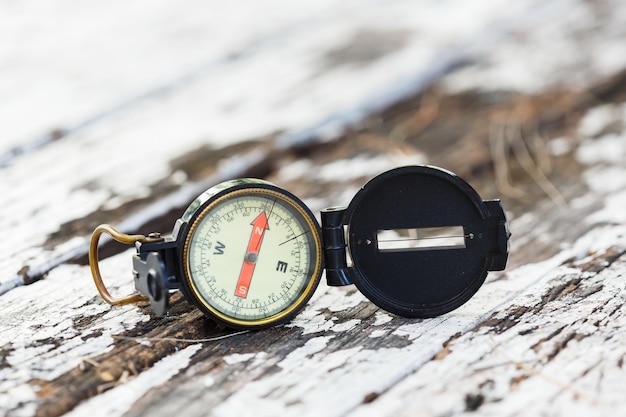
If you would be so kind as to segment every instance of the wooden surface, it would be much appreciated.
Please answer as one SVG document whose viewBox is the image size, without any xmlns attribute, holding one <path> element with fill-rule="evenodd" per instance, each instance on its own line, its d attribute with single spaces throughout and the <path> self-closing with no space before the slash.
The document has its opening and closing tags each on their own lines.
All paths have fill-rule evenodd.
<svg viewBox="0 0 626 417">
<path fill-rule="evenodd" d="M 52 1 L 42 5 L 29 2 L 0 2 L 0 248 L 0 416 L 165 416 L 184 412 L 186 416 L 409 416 L 626 415 L 626 5 L 621 1 L 575 2 L 447 2 L 384 1 L 341 4 L 334 2 L 232 2 L 220 7 L 193 1 L 135 3 Z M 502 198 L 513 231 L 508 269 L 492 274 L 473 299 L 450 314 L 427 320 L 398 318 L 377 308 L 352 287 L 336 288 L 321 284 L 307 308 L 287 325 L 256 332 L 238 332 L 215 325 L 177 295 L 168 317 L 155 318 L 146 304 L 112 308 L 98 296 L 85 261 L 86 242 L 97 223 L 111 223 L 128 233 L 168 232 L 189 202 L 204 189 L 224 179 L 242 176 L 262 176 L 301 197 L 316 214 L 326 206 L 346 204 L 365 180 L 395 166 L 426 163 L 441 166 L 461 175 L 485 198 Z M 131 249 L 109 244 L 103 247 L 101 267 L 109 287 L 119 295 L 132 290 Z"/>
</svg>

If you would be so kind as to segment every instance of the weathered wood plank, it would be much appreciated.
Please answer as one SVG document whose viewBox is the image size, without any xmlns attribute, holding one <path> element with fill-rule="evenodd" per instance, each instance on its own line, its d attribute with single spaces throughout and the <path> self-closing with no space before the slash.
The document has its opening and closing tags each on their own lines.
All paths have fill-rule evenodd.
<svg viewBox="0 0 626 417">
<path fill-rule="evenodd" d="M 479 410 L 484 415 L 519 414 L 523 413 L 557 415 L 580 413 L 587 415 L 605 415 L 609 412 L 623 413 L 624 405 L 622 396 L 625 374 L 622 366 L 625 353 L 614 334 L 622 327 L 624 309 L 623 278 L 625 263 L 623 237 L 619 241 L 619 254 L 613 253 L 619 259 L 610 261 L 600 258 L 602 271 L 566 264 L 549 272 L 542 280 L 513 299 L 510 305 L 476 328 L 448 342 L 436 359 L 395 386 L 378 401 L 359 410 L 355 415 L 370 415 L 382 412 L 392 415 L 436 414 Z"/>
<path fill-rule="evenodd" d="M 51 399 L 38 409 L 41 415 L 58 415 L 67 404 L 64 399 L 80 397 L 66 387 L 83 385 L 86 390 L 116 386 L 106 397 L 95 396 L 75 412 L 98 406 L 102 413 L 115 412 L 123 401 L 134 403 L 138 394 L 163 383 L 160 379 L 136 389 L 148 376 L 128 385 L 123 382 L 153 365 L 173 375 L 181 369 L 187 369 L 164 387 L 153 392 L 136 405 L 138 413 L 185 406 L 199 386 L 216 387 L 212 395 L 201 394 L 186 410 L 192 414 L 202 414 L 218 403 L 214 415 L 229 415 L 242 410 L 267 410 L 268 416 L 277 410 L 289 414 L 314 413 L 332 409 L 339 415 L 353 411 L 358 413 L 405 398 L 405 385 L 430 393 L 411 401 L 402 401 L 410 410 L 420 409 L 429 398 L 437 412 L 437 404 L 449 411 L 448 397 L 454 397 L 453 410 L 518 401 L 510 392 L 503 400 L 506 384 L 539 386 L 548 398 L 578 399 L 597 412 L 604 407 L 620 407 L 610 386 L 606 392 L 610 402 L 603 400 L 603 393 L 585 391 L 564 379 L 551 376 L 552 363 L 564 349 L 578 361 L 589 353 L 587 349 L 575 349 L 576 343 L 597 337 L 602 341 L 619 328 L 623 292 L 624 227 L 601 225 L 616 221 L 607 210 L 598 224 L 591 214 L 589 223 L 598 225 L 551 260 L 537 265 L 524 265 L 492 278 L 470 303 L 451 314 L 433 320 L 410 320 L 391 317 L 377 310 L 357 292 L 331 288 L 319 291 L 309 307 L 288 326 L 203 344 L 202 350 L 182 342 L 113 341 L 109 335 L 142 321 L 141 335 L 168 336 L 167 328 L 178 320 L 176 338 L 201 338 L 217 331 L 186 306 L 181 316 L 175 312 L 167 321 L 150 319 L 136 308 L 110 309 L 95 298 L 90 281 L 78 278 L 88 273 L 84 267 L 62 267 L 51 272 L 52 276 L 34 286 L 19 288 L 4 296 L 10 305 L 36 304 L 44 311 L 57 309 L 59 316 L 35 315 L 9 326 L 9 333 L 25 335 L 13 342 L 8 356 L 9 370 L 14 369 L 16 357 L 32 365 L 25 377 L 42 387 L 39 396 Z M 104 266 L 115 268 L 110 274 L 114 288 L 124 282 L 128 265 L 128 252 L 104 261 Z M 522 218 L 512 221 L 513 233 L 524 233 L 518 222 L 527 226 L 536 237 L 551 230 L 532 231 L 534 224 L 542 223 L 540 209 L 532 222 Z M 171 365 L 165 358 L 176 349 L 183 349 L 179 356 L 185 365 Z M 598 359 L 605 376 L 619 379 L 621 367 L 613 368 L 617 375 L 608 374 L 610 366 Z M 63 283 L 73 288 L 78 300 L 68 300 Z M 81 371 L 82 351 L 99 366 L 85 363 Z M 569 319 L 562 315 L 568 305 L 575 308 Z M 7 311 L 7 319 L 19 316 L 19 309 Z M 113 349 L 110 354 L 90 356 L 97 351 Z M 53 379 L 50 384 L 37 379 L 39 374 Z M 450 390 L 455 380 L 464 389 Z M 109 400 L 112 396 L 123 398 L 119 404 Z M 503 366 L 510 371 L 507 377 L 501 376 Z M 599 358 L 607 354 L 600 343 Z M 325 401 L 322 408 L 316 407 L 322 397 Z M 425 381 L 438 381 L 432 388 Z M 447 376 L 445 369 L 458 370 Z M 588 148 L 586 156 L 598 152 Z M 9 390 L 13 399 L 21 398 Z M 602 141 L 588 146 L 603 146 Z M 95 320 L 84 320 L 95 314 Z M 430 362 L 433 357 L 442 363 Z"/>
<path fill-rule="evenodd" d="M 626 139 L 626 84 L 621 70 L 624 6 L 615 2 L 586 3 L 562 2 L 537 19 L 528 9 L 519 36 L 497 45 L 484 40 L 484 60 L 452 72 L 428 92 L 391 106 L 353 126 L 335 142 L 320 142 L 293 149 L 281 149 L 276 161 L 271 156 L 284 142 L 248 142 L 225 149 L 205 168 L 201 163 L 212 150 L 192 133 L 177 152 L 150 155 L 163 166 L 137 165 L 123 175 L 115 172 L 140 155 L 149 135 L 139 135 L 136 144 L 128 141 L 135 133 L 156 131 L 145 115 L 168 115 L 166 110 L 185 109 L 186 86 L 156 104 L 153 97 L 23 157 L 2 168 L 1 194 L 10 197 L 0 209 L 2 228 L 11 226 L 25 238 L 1 248 L 6 257 L 0 267 L 3 274 L 25 260 L 38 266 L 83 244 L 84 225 L 73 224 L 86 215 L 96 222 L 107 204 L 129 205 L 106 215 L 130 226 L 156 218 L 170 225 L 163 215 L 208 182 L 227 176 L 217 166 L 229 155 L 248 155 L 247 164 L 269 164 L 263 175 L 303 197 L 316 212 L 326 206 L 346 203 L 364 180 L 396 165 L 433 162 L 464 175 L 486 198 L 504 195 L 514 237 L 508 271 L 493 274 L 472 300 L 454 312 L 431 320 L 409 320 L 383 313 L 353 289 L 321 287 L 304 311 L 288 325 L 243 335 L 215 325 L 178 297 L 168 317 L 156 319 L 145 305 L 110 308 L 97 297 L 86 266 L 64 264 L 51 269 L 45 280 L 11 290 L 0 297 L 0 410 L 6 415 L 168 415 L 185 411 L 185 415 L 459 415 L 476 411 L 485 415 L 566 414 L 600 415 L 626 413 L 624 358 L 624 273 L 626 269 Z M 124 293 L 131 289 L 129 250 L 102 261 L 103 272 L 112 291 Z M 475 11 L 482 33 L 492 34 L 488 21 L 499 16 L 496 3 Z M 584 60 L 554 53 L 545 39 L 556 39 L 568 48 L 579 48 Z M 100 157 L 117 153 L 127 143 L 131 153 L 99 165 Z M 331 89 L 339 79 L 313 83 L 306 92 Z M 525 66 L 530 48 L 534 58 L 550 56 L 547 65 Z M 390 5 L 359 11 L 362 24 Z M 397 25 L 419 22 L 432 29 L 424 17 L 402 17 Z M 451 35 L 432 47 L 433 54 L 459 39 Z M 262 123 L 251 129 L 255 138 L 272 132 Z M 533 74 L 517 78 L 510 68 L 516 64 Z M 586 49 L 578 31 L 588 31 L 593 48 Z M 31 175 L 37 166 L 51 166 L 47 176 Z M 570 65 L 585 73 L 572 84 Z M 86 159 L 58 164 L 79 151 Z M 28 199 L 46 188 L 48 200 Z M 374 94 L 358 100 L 367 107 Z M 185 190 L 180 184 L 191 179 L 195 184 Z M 406 15 L 401 1 L 394 12 Z M 285 138 L 308 130 L 292 129 Z M 67 230 L 54 236 L 63 221 Z M 184 122 L 172 114 L 171 124 Z M 68 202 L 86 206 L 68 209 Z M 186 173 L 169 179 L 177 169 Z M 390 80 L 401 76 L 390 69 Z M 317 16 L 327 16 L 323 4 Z M 550 29 L 538 29 L 549 19 Z M 22 181 L 24 188 L 7 186 Z M 248 166 L 228 172 L 246 172 Z M 449 35 L 457 28 L 442 28 Z"/>
</svg>

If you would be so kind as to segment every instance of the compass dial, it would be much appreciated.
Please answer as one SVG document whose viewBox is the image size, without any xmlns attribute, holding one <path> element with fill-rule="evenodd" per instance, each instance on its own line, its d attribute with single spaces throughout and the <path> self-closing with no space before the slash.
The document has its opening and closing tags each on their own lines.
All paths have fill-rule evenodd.
<svg viewBox="0 0 626 417">
<path fill-rule="evenodd" d="M 303 203 L 282 189 L 267 184 L 250 186 L 224 192 L 210 199 L 201 207 L 197 209 L 197 216 L 191 219 L 183 250 L 184 279 L 183 285 L 194 301 L 203 311 L 228 325 L 244 328 L 267 327 L 288 320 L 300 310 L 311 296 L 318 284 L 322 269 L 321 246 L 317 222 Z"/>
</svg>

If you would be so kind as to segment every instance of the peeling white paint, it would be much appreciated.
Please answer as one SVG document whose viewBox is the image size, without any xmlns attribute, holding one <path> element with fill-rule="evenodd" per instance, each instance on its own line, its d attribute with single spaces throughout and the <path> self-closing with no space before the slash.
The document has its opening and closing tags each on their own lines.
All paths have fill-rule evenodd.
<svg viewBox="0 0 626 417">
<path fill-rule="evenodd" d="M 202 385 L 207 388 L 210 388 L 214 386 L 216 382 L 214 377 L 211 375 L 206 375 L 202 380 Z"/>
<path fill-rule="evenodd" d="M 570 152 L 574 148 L 574 144 L 572 139 L 565 137 L 560 137 L 556 138 L 548 140 L 548 150 L 551 156 L 561 156 L 566 154 Z"/>
<path fill-rule="evenodd" d="M 75 417 L 87 415 L 94 417 L 112 417 L 124 415 L 133 404 L 151 389 L 166 382 L 188 366 L 194 354 L 202 348 L 202 344 L 194 344 L 160 360 L 149 369 L 119 386 L 86 401 L 64 416 Z"/>
<path fill-rule="evenodd" d="M 376 326 L 381 326 L 388 323 L 393 320 L 393 317 L 387 313 L 382 311 L 377 311 L 375 314 L 375 322 L 371 325 Z"/>
<path fill-rule="evenodd" d="M 576 152 L 577 159 L 582 163 L 588 165 L 592 165 L 604 162 L 606 163 L 617 164 L 626 160 L 626 137 L 622 134 L 608 134 L 604 136 L 596 139 L 589 139 L 583 142 Z"/>
<path fill-rule="evenodd" d="M 362 303 L 369 303 L 359 292 L 349 288 L 321 287 L 305 310 L 287 326 L 301 327 L 303 334 L 319 334 L 276 364 L 280 370 L 247 383 L 213 410 L 214 416 L 296 416 L 319 415 L 320 410 L 332 410 L 332 415 L 405 415 L 418 413 L 464 412 L 464 395 L 477 393 L 472 390 L 489 378 L 495 388 L 486 394 L 488 399 L 502 395 L 510 380 L 524 373 L 511 362 L 531 363 L 540 361 L 560 340 L 549 341 L 535 350 L 519 343 L 521 330 L 537 332 L 536 339 L 540 340 L 563 326 L 571 326 L 579 317 L 591 317 L 607 298 L 615 307 L 625 301 L 618 263 L 610 274 L 587 274 L 585 285 L 591 286 L 602 283 L 605 293 L 594 294 L 569 315 L 563 315 L 564 301 L 555 301 L 527 323 L 521 323 L 517 329 L 497 336 L 486 328 L 479 332 L 468 332 L 494 312 L 502 312 L 494 317 L 505 317 L 507 308 L 514 305 L 533 306 L 538 304 L 548 283 L 577 276 L 577 267 L 561 266 L 563 261 L 584 252 L 583 258 L 610 245 L 626 248 L 626 231 L 624 227 L 607 226 L 594 228 L 552 259 L 510 270 L 496 280 L 488 281 L 470 301 L 457 310 L 441 317 L 396 325 L 393 317 L 382 311 L 376 313 L 374 325 L 393 328 L 394 337 L 405 338 L 408 344 L 401 348 L 381 348 L 375 351 L 362 346 L 330 350 L 331 342 L 343 331 L 358 331 L 362 323 L 355 319 L 339 323 L 337 317 Z M 93 327 L 121 330 L 139 316 L 136 311 L 108 307 L 100 301 L 90 304 L 83 301 L 95 298 L 95 290 L 84 268 L 67 266 L 54 271 L 53 280 L 45 280 L 26 290 L 18 289 L 6 296 L 26 305 L 32 302 L 31 288 L 38 288 L 50 298 L 49 303 L 67 302 L 66 311 L 89 315 L 102 314 Z M 34 375 L 36 366 L 53 367 L 42 358 L 52 349 L 48 344 L 16 351 L 13 360 L 20 360 L 21 373 L 9 371 L 4 391 L 16 396 L 10 400 L 32 404 L 34 392 L 18 381 L 26 381 Z M 64 315 L 47 324 L 44 317 L 24 315 L 24 328 L 40 337 L 60 336 L 63 352 L 72 352 L 78 339 L 64 336 L 71 332 L 71 324 Z M 574 375 L 600 357 L 592 355 L 587 362 L 581 363 L 576 355 L 588 341 L 570 341 L 572 349 L 559 364 L 542 369 L 540 363 L 534 365 L 558 382 L 564 382 L 558 371 Z M 128 253 L 105 260 L 103 269 L 112 267 L 118 273 L 108 273 L 110 284 L 116 291 L 127 292 L 130 282 L 127 273 Z M 540 398 L 553 397 L 564 390 L 554 381 L 536 377 L 531 384 L 521 383 L 520 392 Z M 260 367 L 268 359 L 265 352 L 230 355 L 224 358 L 228 365 L 244 364 L 248 370 Z M 134 389 L 131 380 L 119 388 L 129 408 L 142 394 L 157 385 L 153 379 L 135 394 L 126 394 Z M 54 281 L 77 285 L 78 299 L 68 299 L 62 290 L 54 291 Z M 593 392 L 587 385 L 605 380 L 595 371 L 576 385 L 576 389 Z M 431 360 L 450 339 L 455 337 L 444 363 Z M 620 404 L 621 398 L 609 386 L 603 404 Z M 371 404 L 364 405 L 361 400 L 369 393 L 386 393 Z M 622 324 L 609 322 L 604 323 L 603 339 Z M 580 333 L 596 338 L 595 325 L 580 326 Z M 213 387 L 215 378 L 200 374 L 198 383 Z M 497 415 L 503 411 L 495 400 L 484 407 Z M 520 397 L 515 392 L 507 397 L 507 404 L 513 408 Z M 99 403 L 100 395 L 84 404 L 85 409 Z M 167 372 L 183 369 L 190 362 L 182 361 Z M 597 415 L 597 407 L 583 403 L 592 415 Z M 602 372 L 610 378 L 615 378 L 610 369 L 603 365 Z M 520 217 L 519 222 L 532 225 L 532 217 Z M 105 350 L 107 341 L 101 337 L 103 345 L 94 349 Z M 123 412 L 104 408 L 114 415 Z M 8 312 L 16 315 L 20 308 Z M 39 319 L 44 325 L 36 328 Z M 372 336 L 384 337 L 382 332 Z M 610 349 L 603 341 L 603 348 Z"/>
<path fill-rule="evenodd" d="M 613 104 L 606 104 L 604 105 L 597 106 L 587 111 L 581 120 L 578 129 L 579 134 L 587 138 L 593 138 L 599 135 L 605 131 L 605 129 L 616 122 L 621 121 L 621 116 L 622 106 L 618 106 Z"/>
<path fill-rule="evenodd" d="M 592 224 L 607 223 L 626 224 L 626 218 L 626 165 L 626 126 L 622 121 L 620 133 L 609 133 L 594 139 L 589 138 L 583 141 L 577 151 L 576 156 L 581 163 L 591 166 L 584 173 L 582 177 L 594 194 L 590 199 L 604 201 L 603 207 L 591 215 L 587 220 Z M 605 113 L 613 115 L 616 111 L 613 106 L 609 108 L 603 106 L 599 108 L 591 109 L 583 120 L 595 120 L 595 130 L 603 132 L 605 126 L 615 120 L 611 119 Z M 626 106 L 622 105 L 622 111 L 626 113 Z"/>
<path fill-rule="evenodd" d="M 455 311 L 438 318 L 417 321 L 400 326 L 392 334 L 407 338 L 411 343 L 402 349 L 382 348 L 375 352 L 354 348 L 327 353 L 318 347 L 328 341 L 315 339 L 314 350 L 309 346 L 296 354 L 301 367 L 290 367 L 278 373 L 249 384 L 253 398 L 246 397 L 253 408 L 241 407 L 243 400 L 237 393 L 214 411 L 215 416 L 252 415 L 250 410 L 263 410 L 259 415 L 313 415 L 313 410 L 320 411 L 313 404 L 316 398 L 324 398 L 328 410 L 333 410 L 332 415 L 366 416 L 373 415 L 413 415 L 420 412 L 431 414 L 454 412 L 462 413 L 465 408 L 464 395 L 475 394 L 467 383 L 468 364 L 476 363 L 483 371 L 476 371 L 476 375 L 488 374 L 497 390 L 489 393 L 495 397 L 506 394 L 513 404 L 518 398 L 508 390 L 509 382 L 519 371 L 512 361 L 524 363 L 540 360 L 555 347 L 550 341 L 535 352 L 518 343 L 519 333 L 525 329 L 532 332 L 539 326 L 542 337 L 562 326 L 572 325 L 578 318 L 592 315 L 607 294 L 590 296 L 585 308 L 579 308 L 569 316 L 537 317 L 526 327 L 522 323 L 516 331 L 495 337 L 484 331 L 474 335 L 466 332 L 494 312 L 501 312 L 497 317 L 505 318 L 507 306 L 516 305 L 534 306 L 541 302 L 542 291 L 549 282 L 581 274 L 576 268 L 560 266 L 575 253 L 599 253 L 600 248 L 613 245 L 626 248 L 626 230 L 622 227 L 609 226 L 593 229 L 553 258 L 507 271 L 504 277 L 488 281 L 470 301 Z M 302 327 L 304 331 L 338 330 L 332 318 L 320 314 L 323 306 L 333 306 L 332 313 L 338 314 L 364 301 L 353 294 L 346 296 L 346 290 L 330 288 L 316 298 L 303 314 L 302 320 L 296 319 L 292 325 Z M 450 347 L 451 352 L 445 360 L 451 363 L 443 370 L 441 362 L 429 361 L 447 339 L 455 335 L 461 335 L 459 345 Z M 326 380 L 350 390 L 345 396 L 328 390 L 316 377 L 313 370 L 332 369 Z M 544 381 L 540 377 L 533 380 L 533 386 L 544 390 L 539 396 L 560 391 L 560 379 Z M 358 393 L 385 392 L 384 396 L 367 406 L 354 400 Z M 393 318 L 383 312 L 377 312 L 375 325 L 392 325 Z M 577 328 L 580 334 L 593 335 L 597 327 L 585 325 Z M 546 311 L 563 312 L 562 302 L 556 300 Z M 385 330 L 374 330 L 369 337 L 384 337 Z M 584 403 L 584 408 L 597 415 L 598 407 Z M 467 347 L 461 345 L 465 334 L 472 338 Z M 504 412 L 494 402 L 488 406 L 497 410 L 494 415 Z M 519 221 L 531 224 L 537 220 L 528 217 Z M 507 347 L 501 351 L 493 346 L 506 343 Z M 352 406 L 339 399 L 353 398 Z M 573 341 L 571 353 L 580 352 Z M 280 393 L 280 397 L 272 396 L 272 392 Z M 596 357 L 586 363 L 591 366 Z M 590 281 L 584 285 L 593 286 L 594 282 Z M 601 278 L 590 275 L 597 282 Z M 611 400 L 613 405 L 622 400 Z M 341 296 L 348 299 L 342 303 Z M 619 303 L 621 295 L 614 302 Z"/>
<path fill-rule="evenodd" d="M 438 361 L 430 361 L 403 380 L 395 384 L 373 403 L 361 405 L 348 415 L 352 417 L 379 416 L 398 416 L 458 414 L 463 416 L 467 411 L 467 396 L 482 396 L 484 401 L 477 413 L 488 416 L 508 415 L 512 413 L 568 415 L 582 413 L 591 417 L 624 412 L 623 389 L 623 371 L 615 366 L 623 356 L 624 351 L 615 333 L 624 323 L 614 323 L 606 314 L 619 309 L 624 301 L 623 275 L 626 271 L 626 262 L 624 258 L 599 274 L 591 274 L 586 285 L 590 287 L 602 284 L 602 290 L 586 297 L 569 308 L 563 307 L 568 299 L 554 301 L 545 305 L 539 313 L 522 315 L 519 324 L 507 331 L 496 333 L 487 328 L 480 332 L 463 333 L 449 344 L 447 355 Z M 508 305 L 534 307 L 540 300 L 535 287 L 528 287 Z M 576 276 L 577 270 L 567 266 L 555 268 L 544 280 L 566 282 L 571 275 Z M 581 340 L 571 339 L 555 358 L 547 360 L 572 332 L 587 336 Z M 604 241 L 626 249 L 626 241 L 622 238 L 616 241 Z M 617 319 L 623 322 L 623 315 L 618 315 Z"/>
<path fill-rule="evenodd" d="M 599 223 L 604 222 L 614 222 L 620 224 L 626 223 L 626 190 L 621 190 L 620 192 L 616 192 L 607 196 L 605 200 L 605 207 L 588 218 L 590 221 Z"/>
<path fill-rule="evenodd" d="M 324 315 L 316 312 L 311 313 L 312 309 L 307 312 L 306 309 L 288 323 L 285 325 L 288 327 L 299 327 L 303 328 L 302 334 L 304 335 L 320 333 L 330 331 L 335 324 L 332 319 L 325 318 Z"/>
<path fill-rule="evenodd" d="M 373 338 L 378 338 L 382 337 L 388 333 L 388 331 L 384 330 L 375 330 L 371 332 L 370 332 L 368 336 L 368 337 Z"/>
<path fill-rule="evenodd" d="M 303 347 L 297 349 L 289 353 L 286 358 L 279 362 L 277 365 L 286 370 L 290 370 L 301 367 L 302 361 L 321 351 L 326 347 L 328 343 L 334 336 L 320 336 L 308 340 Z"/>
<path fill-rule="evenodd" d="M 339 312 L 356 306 L 363 302 L 369 302 L 366 297 L 358 291 L 339 287 L 328 287 L 322 284 L 303 311 L 299 313 L 296 317 L 285 325 L 289 327 L 297 327 L 301 328 L 304 335 L 330 331 L 334 331 L 341 332 L 348 328 L 352 328 L 358 324 L 356 321 L 349 320 L 348 322 L 340 323 L 336 323 L 336 317 L 332 313 L 330 317 L 327 312 L 334 313 Z"/>
<path fill-rule="evenodd" d="M 232 365 L 234 364 L 246 362 L 252 358 L 255 357 L 255 353 L 248 353 L 246 354 L 233 354 L 225 356 L 223 359 L 228 365 Z"/>
<path fill-rule="evenodd" d="M 507 278 L 487 283 L 472 300 L 454 312 L 433 319 L 419 320 L 397 327 L 393 334 L 407 339 L 410 343 L 402 348 L 380 348 L 375 351 L 360 347 L 327 351 L 326 347 L 334 336 L 319 336 L 312 339 L 304 346 L 296 350 L 279 364 L 281 371 L 248 383 L 213 411 L 214 416 L 269 416 L 278 413 L 287 416 L 312 416 L 320 413 L 319 398 L 325 399 L 323 409 L 332 415 L 394 415 L 400 412 L 397 405 L 407 403 L 406 398 L 410 395 L 422 401 L 409 400 L 411 415 L 418 410 L 436 413 L 452 410 L 463 411 L 463 380 L 467 371 L 466 363 L 476 363 L 488 370 L 492 368 L 515 369 L 507 358 L 497 354 L 492 357 L 494 350 L 490 335 L 482 332 L 472 336 L 471 348 L 452 347 L 450 368 L 430 359 L 439 351 L 444 343 L 455 335 L 464 335 L 477 324 L 497 310 L 504 312 L 510 305 L 533 305 L 540 302 L 541 292 L 537 288 L 545 288 L 546 283 L 575 272 L 575 269 L 558 267 L 572 254 L 570 248 L 554 258 L 534 265 L 527 265 L 507 273 Z M 328 291 L 307 308 L 307 320 L 316 317 L 315 310 L 346 291 Z M 520 361 L 536 360 L 542 353 L 534 353 L 522 345 L 505 351 Z M 363 405 L 359 399 L 359 394 L 387 393 L 370 405 Z M 389 404 L 387 391 L 395 392 L 399 387 L 412 386 L 405 380 L 432 394 L 423 394 L 419 391 L 409 394 L 414 388 L 402 388 Z M 380 323 L 388 326 L 394 322 L 386 313 L 379 313 Z M 518 333 L 514 332 L 498 340 L 514 344 Z M 437 395 L 436 403 L 423 404 L 433 395 Z M 546 321 L 544 331 L 548 333 L 553 325 Z M 571 319 L 561 317 L 558 323 L 570 323 Z M 310 330 L 306 323 L 299 322 L 306 330 Z M 370 336 L 382 337 L 383 333 L 376 335 L 374 330 Z M 433 385 L 427 391 L 423 387 L 429 383 Z M 532 326 L 541 325 L 540 317 Z M 455 405 L 445 401 L 462 401 Z M 329 325 L 329 330 L 336 330 L 335 325 Z M 460 387 L 456 390 L 450 388 L 451 384 Z M 590 301 L 589 309 L 597 305 Z M 335 315 L 345 310 L 335 309 Z"/>
<path fill-rule="evenodd" d="M 610 194 L 618 192 L 626 187 L 626 163 L 625 166 L 620 166 L 612 165 L 607 167 L 605 166 L 598 166 L 590 168 L 583 173 L 582 177 L 591 190 L 599 193 Z"/>
<path fill-rule="evenodd" d="M 355 328 L 355 327 L 361 323 L 361 320 L 356 319 L 352 319 L 341 323 L 337 324 L 333 326 L 330 330 L 334 331 L 335 332 L 343 332 L 350 331 Z"/>
<path fill-rule="evenodd" d="M 35 387 L 28 384 L 29 380 L 36 378 L 50 380 L 80 365 L 86 359 L 108 351 L 114 346 L 112 336 L 134 327 L 139 323 L 151 319 L 134 306 L 109 307 L 98 295 L 88 267 L 65 265 L 52 271 L 48 278 L 26 287 L 18 288 L 2 296 L 2 307 L 0 311 L 0 346 L 8 350 L 8 355 L 5 359 L 9 366 L 0 369 L 0 404 L 5 403 L 13 408 L 22 403 L 27 407 L 34 400 Z M 133 291 L 129 252 L 102 261 L 102 271 L 107 273 L 106 280 L 112 293 Z"/>
</svg>

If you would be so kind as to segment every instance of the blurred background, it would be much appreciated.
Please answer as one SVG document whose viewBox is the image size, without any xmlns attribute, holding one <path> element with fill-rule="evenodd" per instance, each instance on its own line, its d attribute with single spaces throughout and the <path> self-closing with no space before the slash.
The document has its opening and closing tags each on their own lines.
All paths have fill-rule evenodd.
<svg viewBox="0 0 626 417">
<path fill-rule="evenodd" d="M 580 144 L 592 137 L 611 132 L 618 136 L 606 139 L 607 154 L 622 157 L 626 55 L 626 5 L 619 1 L 447 0 L 337 1 L 141 1 L 57 0 L 45 2 L 1 0 L 0 11 L 0 231 L 20 236 L 19 242 L 4 240 L 0 245 L 1 283 L 28 274 L 85 254 L 85 238 L 97 224 L 108 221 L 128 231 L 169 231 L 176 217 L 199 192 L 218 181 L 243 175 L 269 178 L 304 199 L 315 212 L 328 205 L 347 204 L 362 182 L 394 166 L 421 163 L 439 165 L 464 177 L 486 198 L 502 197 L 512 216 L 529 209 L 527 205 L 546 200 L 564 210 L 581 171 Z"/>
</svg>

